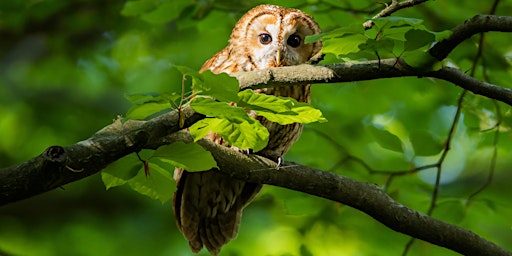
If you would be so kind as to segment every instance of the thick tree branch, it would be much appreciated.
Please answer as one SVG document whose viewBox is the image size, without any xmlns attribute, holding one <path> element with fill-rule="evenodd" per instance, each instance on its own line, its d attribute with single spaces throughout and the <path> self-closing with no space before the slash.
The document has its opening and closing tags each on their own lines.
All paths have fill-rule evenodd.
<svg viewBox="0 0 512 256">
<path fill-rule="evenodd" d="M 479 95 L 498 100 L 512 106 L 512 90 L 478 80 L 466 74 L 455 68 L 445 67 L 435 71 L 426 71 L 415 69 L 406 64 L 403 59 L 385 59 L 378 61 L 373 61 L 314 66 L 305 64 L 303 65 L 275 68 L 244 73 L 240 73 L 237 77 L 240 83 L 241 89 L 287 86 L 294 84 L 313 84 L 345 82 L 392 78 L 411 76 L 418 77 L 430 77 L 445 80 Z"/>
<path fill-rule="evenodd" d="M 476 34 L 492 31 L 503 32 L 512 32 L 512 16 L 478 15 L 477 15 L 452 29 L 452 32 L 451 36 L 435 44 L 430 50 L 430 54 L 438 60 L 444 60 L 454 48 L 461 43 Z"/>
<path fill-rule="evenodd" d="M 213 154 L 222 172 L 235 178 L 257 183 L 268 184 L 303 192 L 345 204 L 362 211 L 392 229 L 411 236 L 452 250 L 465 255 L 511 255 L 509 252 L 465 229 L 443 222 L 399 204 L 390 197 L 378 186 L 358 181 L 332 173 L 292 163 L 287 163 L 276 170 L 276 163 L 264 158 L 253 155 L 248 156 L 216 144 L 208 140 L 200 140 L 198 143 Z"/>
<path fill-rule="evenodd" d="M 132 152 L 136 152 L 143 148 L 156 148 L 169 142 L 164 141 L 167 136 L 181 129 L 178 124 L 179 116 L 186 117 L 185 128 L 200 119 L 203 115 L 195 114 L 190 108 L 184 107 L 181 112 L 175 111 L 148 121 L 129 121 L 123 124 L 118 121 L 95 134 L 89 139 L 68 147 L 53 146 L 35 158 L 17 166 L 0 169 L 0 205 L 15 201 L 45 192 L 68 183 L 96 173 L 112 162 Z M 408 76 L 433 77 L 448 81 L 475 93 L 512 105 L 512 90 L 483 82 L 473 78 L 454 68 L 444 67 L 437 71 L 419 71 L 410 67 L 400 59 L 385 59 L 387 60 L 319 66 L 303 65 L 270 69 L 240 74 L 238 78 L 242 89 L 247 88 L 257 88 L 281 86 L 287 86 L 292 84 L 329 83 L 365 80 Z"/>
<path fill-rule="evenodd" d="M 162 145 L 171 143 L 166 136 L 182 129 L 179 125 L 180 116 L 185 117 L 185 128 L 205 116 L 196 113 L 186 106 L 181 112 L 175 111 L 168 113 L 148 121 L 139 121 L 129 120 L 123 124 L 119 118 L 115 122 L 99 131 L 90 138 L 67 147 L 57 146 L 51 146 L 40 155 L 20 165 L 0 169 L 0 205 L 24 199 L 56 188 L 99 172 L 109 164 L 128 154 L 139 151 L 144 148 L 156 148 Z"/>
<path fill-rule="evenodd" d="M 389 197 L 383 190 L 376 186 L 331 173 L 292 163 L 287 163 L 276 170 L 276 163 L 256 155 L 246 155 L 216 144 L 208 140 L 200 140 L 198 143 L 213 154 L 222 172 L 239 179 L 283 187 L 336 201 L 351 206 L 364 212 L 394 230 L 455 251 L 467 255 L 511 255 L 505 250 L 469 231 L 437 220 L 401 205 Z M 0 169 L 0 202 L 3 204 L 51 189 L 95 173 L 120 157 L 143 148 L 152 148 L 178 141 L 191 142 L 193 138 L 186 132 L 178 132 L 179 112 L 175 111 L 149 121 L 130 121 L 123 124 L 118 120 L 97 133 L 89 139 L 68 147 L 52 146 L 41 155 L 28 162 L 14 168 Z M 188 125 L 202 117 L 185 107 L 181 113 L 187 115 L 186 124 Z"/>
</svg>

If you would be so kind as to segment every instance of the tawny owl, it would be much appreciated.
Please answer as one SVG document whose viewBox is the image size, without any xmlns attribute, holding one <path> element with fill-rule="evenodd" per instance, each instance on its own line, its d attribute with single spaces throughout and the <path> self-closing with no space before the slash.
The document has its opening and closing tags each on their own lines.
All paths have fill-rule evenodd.
<svg viewBox="0 0 512 256">
<path fill-rule="evenodd" d="M 237 23 L 232 32 L 228 46 L 208 60 L 202 67 L 200 71 L 210 70 L 214 73 L 224 72 L 232 76 L 239 72 L 293 65 L 314 61 L 319 57 L 322 45 L 320 41 L 305 45 L 304 40 L 306 36 L 320 33 L 319 27 L 312 17 L 299 10 L 270 5 L 260 5 L 247 12 Z M 222 246 L 228 242 L 236 236 L 243 208 L 251 202 L 260 189 L 262 185 L 237 180 L 213 170 L 191 173 L 177 168 L 174 175 L 178 185 L 174 198 L 174 210 L 179 228 L 188 241 L 193 252 L 199 252 L 204 245 L 210 253 L 214 255 L 218 254 Z M 269 130 L 270 136 L 268 144 L 259 154 L 275 158 L 283 156 L 299 137 L 302 131 L 302 124 L 280 125 L 269 121 L 261 117 L 256 118 Z M 281 96 L 292 97 L 302 102 L 310 102 L 310 85 L 276 88 L 262 89 L 257 92 Z M 208 138 L 220 144 L 226 145 L 219 135 L 211 134 Z"/>
</svg>

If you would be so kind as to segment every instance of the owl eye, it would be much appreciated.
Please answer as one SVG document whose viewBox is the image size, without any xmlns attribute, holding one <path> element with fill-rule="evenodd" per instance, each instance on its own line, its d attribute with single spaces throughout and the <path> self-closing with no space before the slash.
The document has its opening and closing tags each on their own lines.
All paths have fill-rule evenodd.
<svg viewBox="0 0 512 256">
<path fill-rule="evenodd" d="M 301 37 L 298 35 L 294 34 L 290 36 L 287 40 L 287 44 L 292 47 L 295 48 L 299 46 L 301 42 Z"/>
<path fill-rule="evenodd" d="M 272 38 L 270 34 L 266 33 L 263 33 L 259 35 L 259 39 L 260 43 L 266 45 L 272 42 Z"/>
</svg>

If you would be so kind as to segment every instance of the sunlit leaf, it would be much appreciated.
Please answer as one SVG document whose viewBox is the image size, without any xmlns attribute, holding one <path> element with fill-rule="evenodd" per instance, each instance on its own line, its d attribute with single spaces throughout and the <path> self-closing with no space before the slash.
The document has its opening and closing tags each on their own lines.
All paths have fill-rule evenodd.
<svg viewBox="0 0 512 256">
<path fill-rule="evenodd" d="M 150 158 L 161 158 L 159 159 L 165 162 L 168 162 L 175 166 L 180 167 L 189 171 L 203 171 L 218 167 L 215 161 L 210 152 L 207 151 L 203 148 L 197 144 L 193 143 L 186 144 L 182 142 L 177 142 L 172 144 L 159 147 Z"/>
<path fill-rule="evenodd" d="M 302 123 L 306 124 L 314 122 L 326 122 L 327 120 L 323 116 L 321 111 L 312 107 L 308 104 L 304 103 L 297 103 L 290 111 L 286 112 L 278 113 L 262 110 L 256 110 L 257 114 L 262 116 L 273 122 L 280 123 L 278 124 L 284 125 L 294 123 Z"/>
<path fill-rule="evenodd" d="M 197 112 L 205 115 L 211 117 L 215 117 L 225 119 L 231 122 L 236 123 L 247 122 L 252 123 L 256 121 L 249 117 L 246 113 L 242 108 L 236 106 L 232 106 L 228 103 L 216 101 L 210 98 L 202 97 L 196 97 L 191 101 L 190 106 Z"/>
<path fill-rule="evenodd" d="M 224 119 L 212 118 L 206 118 L 196 123 L 189 128 L 190 132 L 196 140 L 204 136 L 210 132 L 221 134 L 223 138 L 229 145 L 237 147 L 241 149 L 253 149 L 254 151 L 258 151 L 264 148 L 268 142 L 269 132 L 260 122 L 254 122 L 250 123 L 245 121 L 240 123 L 232 123 Z"/>
<path fill-rule="evenodd" d="M 332 53 L 336 55 L 344 55 L 355 52 L 359 52 L 359 46 L 367 41 L 367 39 L 364 35 L 354 34 L 339 38 L 334 38 L 324 41 L 324 46 L 322 50 L 323 53 Z"/>
<path fill-rule="evenodd" d="M 216 122 L 220 122 L 224 119 L 212 118 L 206 118 L 200 120 L 189 127 L 189 131 L 194 138 L 195 142 L 196 141 L 204 137 L 214 130 L 211 128 L 217 126 Z"/>
<path fill-rule="evenodd" d="M 239 95 L 240 101 L 248 105 L 252 109 L 258 109 L 256 107 L 262 108 L 268 111 L 271 111 L 279 113 L 282 112 L 290 111 L 294 104 L 292 98 L 286 98 L 263 94 L 259 94 L 255 93 L 251 90 L 245 90 L 237 94 Z"/>
<path fill-rule="evenodd" d="M 228 143 L 241 149 L 252 149 L 256 151 L 262 150 L 268 143 L 269 133 L 267 129 L 259 122 L 250 123 L 248 122 L 243 122 L 239 124 L 235 124 L 235 131 L 230 126 L 226 126 L 224 130 L 220 132 L 225 138 L 224 134 L 228 135 L 227 138 Z"/>
</svg>

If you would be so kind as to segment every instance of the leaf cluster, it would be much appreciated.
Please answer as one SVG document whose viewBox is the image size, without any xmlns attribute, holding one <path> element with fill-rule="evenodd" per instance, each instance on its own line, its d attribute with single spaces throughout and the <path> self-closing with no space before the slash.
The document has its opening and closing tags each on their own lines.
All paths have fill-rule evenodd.
<svg viewBox="0 0 512 256">
<path fill-rule="evenodd" d="M 259 116 L 282 125 L 298 123 L 326 122 L 320 110 L 314 108 L 307 104 L 288 97 L 280 97 L 258 93 L 251 90 L 239 91 L 238 80 L 225 74 L 214 74 L 208 71 L 201 74 L 190 68 L 182 66 L 173 66 L 183 74 L 183 91 L 186 81 L 190 80 L 192 89 L 190 97 L 184 98 L 184 93 L 142 93 L 125 96 L 133 105 L 128 111 L 125 119 L 145 119 L 175 109 L 179 110 L 186 101 L 194 111 L 207 116 L 189 127 L 189 131 L 196 141 L 213 133 L 222 136 L 223 140 L 227 145 L 243 150 L 251 149 L 256 152 L 265 148 L 269 139 L 269 133 L 266 127 L 261 124 L 255 117 Z M 102 178 L 107 188 L 128 184 L 133 190 L 163 202 L 168 201 L 173 190 L 168 184 L 172 178 L 168 171 L 176 167 L 182 168 L 188 171 L 205 171 L 217 167 L 210 153 L 196 144 L 175 143 L 170 145 L 161 147 L 156 150 L 145 150 L 134 156 L 133 154 L 124 158 L 112 165 L 102 173 Z"/>
<path fill-rule="evenodd" d="M 321 34 L 308 37 L 305 42 L 313 42 L 320 39 L 324 40 L 324 45 L 323 52 L 332 54 L 345 61 L 359 61 L 379 58 L 402 57 L 406 59 L 407 63 L 417 68 L 430 68 L 436 63 L 435 59 L 429 55 L 427 51 L 434 42 L 444 39 L 450 35 L 450 31 L 434 32 L 428 29 L 423 23 L 422 19 L 393 16 L 373 19 L 374 28 L 366 31 L 361 24 L 352 24 L 344 27 L 340 27 Z"/>
</svg>

